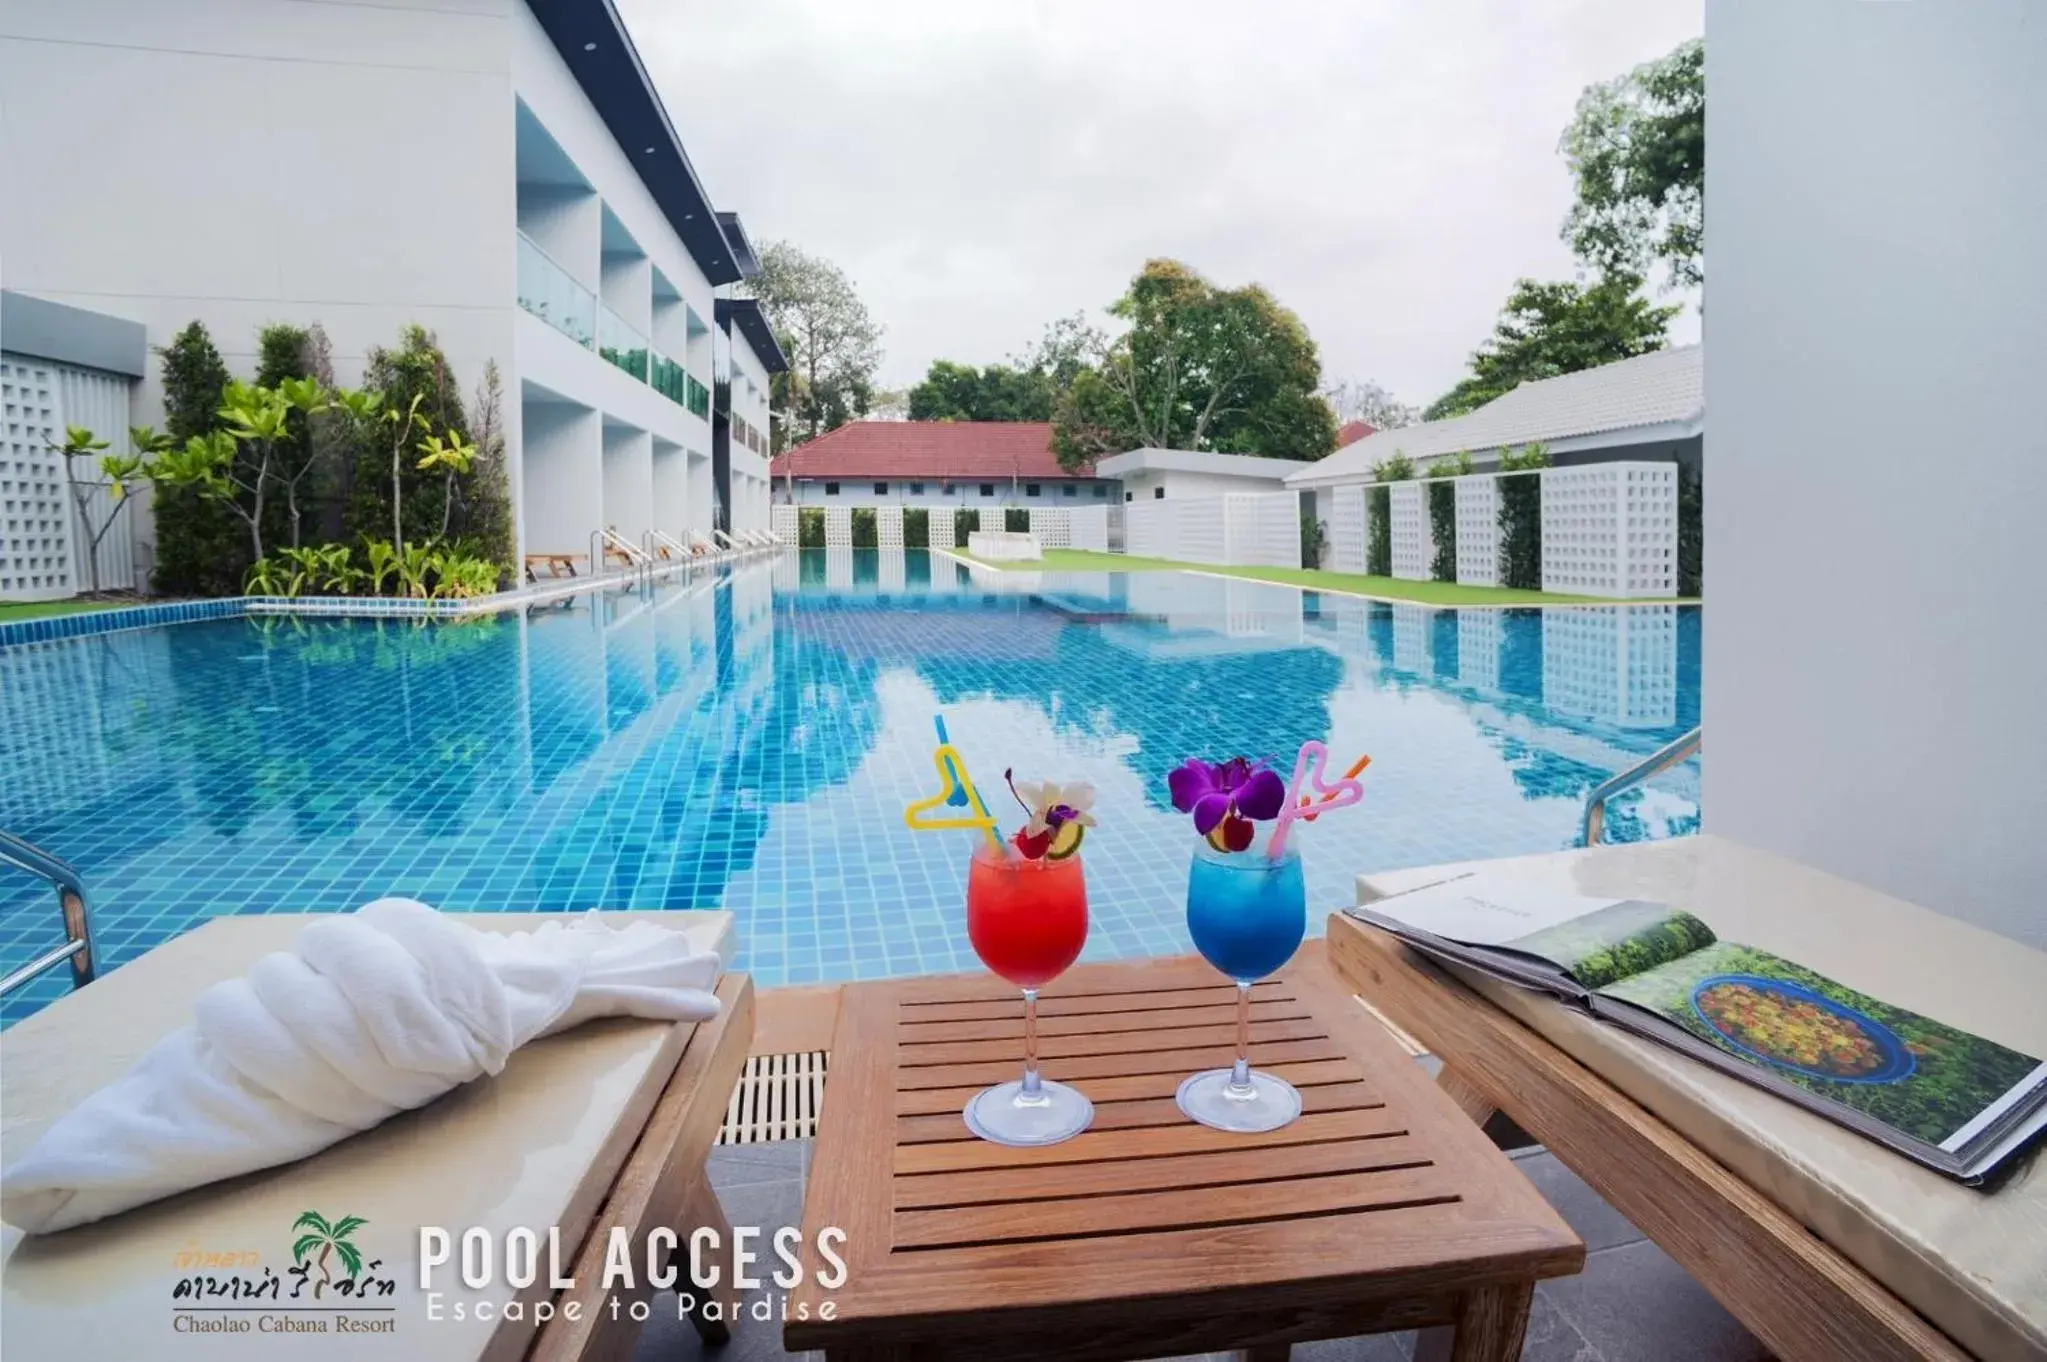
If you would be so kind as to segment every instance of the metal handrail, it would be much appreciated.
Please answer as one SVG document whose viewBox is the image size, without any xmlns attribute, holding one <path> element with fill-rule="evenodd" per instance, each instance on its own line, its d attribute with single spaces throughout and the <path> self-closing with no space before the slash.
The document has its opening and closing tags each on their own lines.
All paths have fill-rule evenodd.
<svg viewBox="0 0 2047 1362">
<path fill-rule="evenodd" d="M 95 978 L 97 959 L 91 937 L 87 904 L 82 879 L 70 865 L 13 835 L 0 830 L 0 863 L 12 865 L 51 884 L 57 891 L 59 906 L 67 937 L 66 943 L 45 953 L 0 979 L 0 996 L 4 996 L 68 960 L 71 965 L 74 989 L 90 982 Z"/>
<path fill-rule="evenodd" d="M 1596 787 L 1588 798 L 1581 822 L 1581 846 L 1598 846 L 1603 838 L 1606 805 L 1612 797 L 1665 771 L 1700 752 L 1702 728 L 1696 727 L 1625 770 L 1614 775 Z"/>
</svg>

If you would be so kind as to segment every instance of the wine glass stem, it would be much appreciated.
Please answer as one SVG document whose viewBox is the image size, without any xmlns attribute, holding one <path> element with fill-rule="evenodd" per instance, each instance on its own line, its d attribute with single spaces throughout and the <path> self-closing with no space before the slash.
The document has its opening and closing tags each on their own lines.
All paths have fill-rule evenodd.
<svg viewBox="0 0 2047 1362">
<path fill-rule="evenodd" d="M 1248 1053 L 1249 1045 L 1249 1004 L 1251 984 L 1239 980 L 1237 1002 L 1237 1056 L 1233 1066 L 1230 1087 L 1242 1094 L 1252 1091 Z"/>
<path fill-rule="evenodd" d="M 1022 1083 L 1022 1095 L 1026 1100 L 1040 1096 L 1041 1086 L 1038 1062 L 1036 1011 L 1037 990 L 1028 988 L 1023 991 L 1025 1006 L 1025 1068 Z"/>
</svg>

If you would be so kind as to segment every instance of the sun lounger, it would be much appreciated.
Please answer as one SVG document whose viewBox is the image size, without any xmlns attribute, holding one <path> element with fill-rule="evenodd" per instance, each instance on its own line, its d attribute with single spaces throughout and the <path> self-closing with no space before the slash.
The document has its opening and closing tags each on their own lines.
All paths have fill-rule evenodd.
<svg viewBox="0 0 2047 1362">
<path fill-rule="evenodd" d="M 537 582 L 540 576 L 535 569 L 545 567 L 548 578 L 567 577 L 577 577 L 577 563 L 581 555 L 562 553 L 527 553 L 524 558 L 525 574 L 529 582 Z"/>
<path fill-rule="evenodd" d="M 1329 928 L 1331 958 L 1360 995 L 1444 1062 L 1444 1083 L 1475 1118 L 1503 1110 L 1676 1259 L 1780 1357 L 2010 1358 L 2047 1356 L 2047 1186 L 2034 1162 L 1988 1190 L 1971 1189 L 1918 1166 L 1796 1106 L 1535 993 L 1424 963 L 1386 933 L 1338 916 Z M 2036 1055 L 2047 1054 L 2047 957 L 2023 945 L 1729 840 L 1707 836 L 1359 876 L 1361 904 L 1476 868 L 1525 880 L 1530 889 L 1683 904 L 1724 937 L 1784 955 L 1849 986 Z"/>
<path fill-rule="evenodd" d="M 723 557 L 726 552 L 711 540 L 698 532 L 692 531 L 688 535 L 692 551 L 700 557 L 707 558 Z"/>
<path fill-rule="evenodd" d="M 710 532 L 715 542 L 726 552 L 739 552 L 741 545 L 726 531 L 714 528 Z"/>
<path fill-rule="evenodd" d="M 754 995 L 744 974 L 722 976 L 720 1017 L 696 1026 L 611 1018 L 528 1044 L 502 1070 L 300 1162 L 197 1190 L 61 1234 L 27 1237 L 10 1227 L 0 1234 L 0 1354 L 10 1357 L 210 1356 L 221 1340 L 194 1333 L 194 1321 L 215 1333 L 263 1315 L 310 1321 L 333 1333 L 341 1319 L 376 1331 L 350 1340 L 322 1339 L 338 1356 L 462 1361 L 496 1358 L 628 1356 L 638 1324 L 601 1306 L 602 1249 L 609 1226 L 622 1226 L 637 1247 L 650 1228 L 723 1225 L 702 1169 L 751 1039 Z M 292 942 L 307 917 L 220 917 L 118 969 L 0 1033 L 6 1099 L 0 1141 L 11 1158 L 84 1096 L 122 1074 L 156 1039 L 188 1022 L 198 993 Z M 344 1277 L 341 1258 L 292 1257 L 308 1210 L 329 1227 L 358 1218 L 347 1234 L 372 1293 L 361 1298 L 311 1286 Z M 734 942 L 730 913 L 635 913 L 687 931 L 695 945 L 730 958 Z M 506 1232 L 521 1226 L 538 1230 L 542 1270 L 534 1286 L 516 1291 L 502 1271 Z M 468 1289 L 458 1274 L 460 1234 L 473 1226 L 491 1235 L 499 1267 L 489 1288 Z M 433 1320 L 418 1278 L 422 1226 L 448 1229 L 457 1254 L 434 1274 L 443 1315 Z M 552 1292 L 546 1268 L 548 1228 L 558 1227 L 563 1271 L 577 1280 L 573 1292 Z M 484 929 L 532 929 L 545 915 L 482 915 L 463 919 Z M 555 1319 L 536 1328 L 530 1313 L 542 1301 L 556 1307 Z M 502 1320 L 503 1305 L 523 1300 L 528 1320 Z M 585 1303 L 574 1323 L 559 1308 L 571 1296 Z M 211 1293 L 209 1277 L 225 1292 L 262 1289 L 254 1299 Z M 236 1340 L 269 1355 L 259 1339 Z"/>
</svg>

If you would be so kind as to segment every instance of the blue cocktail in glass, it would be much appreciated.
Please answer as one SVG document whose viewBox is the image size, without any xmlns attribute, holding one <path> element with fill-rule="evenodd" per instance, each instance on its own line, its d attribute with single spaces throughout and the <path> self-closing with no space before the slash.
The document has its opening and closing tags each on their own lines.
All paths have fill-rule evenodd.
<svg viewBox="0 0 2047 1362">
<path fill-rule="evenodd" d="M 1299 1092 L 1283 1079 L 1249 1068 L 1249 1002 L 1251 985 L 1286 964 L 1302 941 L 1306 927 L 1305 885 L 1299 853 L 1291 848 L 1275 860 L 1261 846 L 1239 853 L 1218 852 L 1204 841 L 1196 850 L 1190 871 L 1187 908 L 1190 933 L 1202 956 L 1237 983 L 1237 1058 L 1232 1068 L 1208 1070 L 1189 1077 L 1178 1087 L 1178 1107 L 1192 1119 L 1215 1128 L 1244 1133 L 1282 1128 L 1301 1113 Z"/>
</svg>

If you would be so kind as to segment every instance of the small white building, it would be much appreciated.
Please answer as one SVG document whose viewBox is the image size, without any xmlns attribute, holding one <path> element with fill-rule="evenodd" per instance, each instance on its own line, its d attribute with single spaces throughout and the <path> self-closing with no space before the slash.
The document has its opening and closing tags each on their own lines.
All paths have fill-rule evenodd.
<svg viewBox="0 0 2047 1362">
<path fill-rule="evenodd" d="M 1123 502 L 1146 500 L 1179 500 L 1214 497 L 1234 493 L 1277 492 L 1285 490 L 1288 476 L 1309 466 L 1298 461 L 1257 456 L 1155 448 L 1142 448 L 1100 460 L 1095 467 L 1099 477 L 1120 480 Z"/>
</svg>

